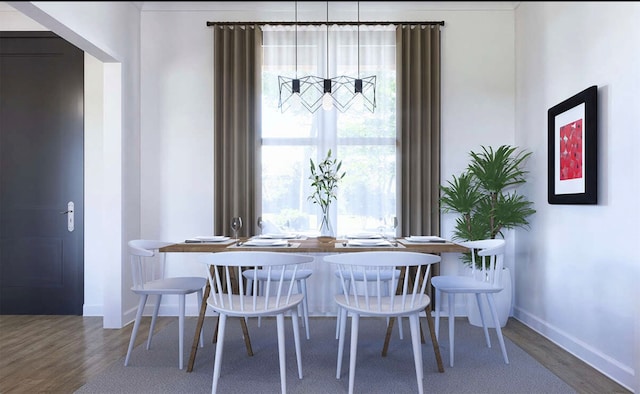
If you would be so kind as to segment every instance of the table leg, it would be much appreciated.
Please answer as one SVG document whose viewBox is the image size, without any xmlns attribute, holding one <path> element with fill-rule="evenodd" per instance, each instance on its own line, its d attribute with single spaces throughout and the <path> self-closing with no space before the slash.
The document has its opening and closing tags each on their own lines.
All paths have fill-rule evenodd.
<svg viewBox="0 0 640 394">
<path fill-rule="evenodd" d="M 435 330 L 434 323 L 432 319 L 431 312 L 431 304 L 425 309 L 426 317 L 429 328 L 431 338 L 436 359 L 437 363 L 438 371 L 442 373 L 444 372 L 443 362 L 442 361 L 438 342 L 435 334 Z"/>
<path fill-rule="evenodd" d="M 206 302 L 209 297 L 211 289 L 210 284 L 207 280 L 203 294 L 203 300 L 202 300 L 195 333 L 190 356 L 187 368 L 187 372 L 192 372 L 199 343 L 199 340 L 203 325 L 206 312 L 207 304 Z M 241 327 L 245 341 L 248 356 L 253 356 L 249 333 L 244 319 L 240 319 Z M 218 322 L 217 320 L 213 340 L 214 344 L 217 337 Z"/>
<path fill-rule="evenodd" d="M 442 373 L 444 372 L 443 362 L 442 361 L 438 342 L 436 336 L 434 324 L 431 314 L 433 309 L 433 305 L 431 301 L 425 310 L 426 318 L 428 324 L 435 355 L 439 372 Z M 431 290 L 431 300 L 435 299 L 434 298 L 433 294 L 433 289 L 431 285 L 431 272 L 427 279 L 428 279 L 427 288 Z M 439 273 L 439 268 L 436 264 L 435 271 Z"/>
<path fill-rule="evenodd" d="M 382 353 L 382 357 L 386 357 L 393 327 L 395 323 L 396 317 L 390 317 L 384 343 Z M 404 266 L 401 270 L 400 278 L 399 279 L 396 290 L 396 294 L 402 294 L 402 289 L 403 283 L 405 276 L 405 269 Z M 424 336 L 421 325 L 420 327 L 421 343 L 425 343 Z M 408 286 L 412 286 L 411 282 Z"/>
<path fill-rule="evenodd" d="M 247 351 L 248 356 L 253 356 L 249 333 L 247 327 L 245 318 L 240 318 L 240 323 Z M 241 273 L 238 271 L 238 277 L 236 277 L 236 270 L 230 270 L 231 278 L 231 282 L 233 287 L 236 294 L 240 294 L 240 288 L 239 281 L 243 278 Z"/>
<path fill-rule="evenodd" d="M 393 326 L 395 322 L 396 317 L 391 317 L 389 320 L 382 351 L 382 357 L 386 357 L 388 349 L 391 333 L 393 329 Z"/>
<path fill-rule="evenodd" d="M 426 317 L 434 350 L 438 371 L 442 373 L 444 370 L 438 343 L 435 334 L 435 329 L 431 314 L 431 304 L 425 308 Z M 386 357 L 387 353 L 392 330 L 396 318 L 392 317 L 389 321 L 382 352 L 382 357 Z M 398 282 L 398 291 L 400 291 L 404 277 L 405 272 L 402 270 L 400 279 Z M 424 335 L 421 328 L 420 331 L 422 344 L 425 343 Z M 427 279 L 428 281 L 427 288 L 431 288 L 430 281 L 431 275 Z"/>
<path fill-rule="evenodd" d="M 201 303 L 201 306 L 196 327 L 196 331 L 193 342 L 190 356 L 187 368 L 187 372 L 192 372 L 199 343 L 199 339 L 201 334 L 202 329 L 207 306 L 206 300 L 207 300 L 210 294 L 210 285 L 208 281 L 207 281 L 203 295 L 203 299 Z"/>
<path fill-rule="evenodd" d="M 249 334 L 245 319 L 243 318 L 239 318 L 241 326 L 242 329 L 248 356 L 253 356 L 252 348 Z"/>
<path fill-rule="evenodd" d="M 240 318 L 239 320 L 243 334 L 243 338 L 244 338 L 248 356 L 253 356 L 252 348 L 249 334 L 245 319 L 244 318 Z M 217 337 L 218 326 L 218 322 L 217 321 L 216 326 L 214 333 L 212 343 L 216 343 Z"/>
<path fill-rule="evenodd" d="M 387 355 L 390 339 L 394 324 L 395 324 L 396 317 L 390 317 L 385 337 L 385 340 L 383 345 L 382 354 L 381 352 L 382 357 L 386 357 Z M 421 344 L 422 343 L 426 343 L 425 339 L 421 324 L 420 325 Z M 432 331 L 432 338 L 434 338 L 433 333 Z M 435 356 L 439 359 L 439 355 Z"/>
</svg>

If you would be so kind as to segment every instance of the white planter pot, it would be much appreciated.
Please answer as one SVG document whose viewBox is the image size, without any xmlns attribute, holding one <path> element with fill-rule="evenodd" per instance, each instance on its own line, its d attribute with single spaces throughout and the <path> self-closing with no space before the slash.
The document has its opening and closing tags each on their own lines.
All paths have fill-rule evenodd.
<svg viewBox="0 0 640 394">
<path fill-rule="evenodd" d="M 512 282 L 510 270 L 509 268 L 503 268 L 501 279 L 503 290 L 498 293 L 494 293 L 494 299 L 499 319 L 500 327 L 504 327 L 506 324 L 511 311 L 512 289 Z M 475 326 L 482 327 L 482 322 L 476 300 L 475 295 L 471 294 L 467 296 L 467 314 L 470 324 Z M 491 328 L 495 328 L 488 304 L 484 296 L 481 297 L 484 315 L 487 326 Z"/>
</svg>

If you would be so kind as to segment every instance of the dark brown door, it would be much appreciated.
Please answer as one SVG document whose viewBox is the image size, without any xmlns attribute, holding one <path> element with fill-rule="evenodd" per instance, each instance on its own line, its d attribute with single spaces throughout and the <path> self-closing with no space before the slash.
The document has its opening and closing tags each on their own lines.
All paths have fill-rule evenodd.
<svg viewBox="0 0 640 394">
<path fill-rule="evenodd" d="M 84 55 L 82 51 L 51 32 L 0 32 L 0 314 L 34 314 L 81 315 L 84 298 L 83 226 L 84 74 Z M 66 212 L 70 202 L 73 206 L 72 212 Z"/>
</svg>

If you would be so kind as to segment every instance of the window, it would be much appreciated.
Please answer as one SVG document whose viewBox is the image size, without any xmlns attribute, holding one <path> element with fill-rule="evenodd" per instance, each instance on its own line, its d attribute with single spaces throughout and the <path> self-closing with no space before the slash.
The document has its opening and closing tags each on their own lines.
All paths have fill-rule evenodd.
<svg viewBox="0 0 640 394">
<path fill-rule="evenodd" d="M 262 177 L 261 182 L 262 218 L 270 227 L 262 228 L 266 233 L 279 230 L 309 233 L 317 232 L 320 221 L 320 209 L 306 198 L 311 194 L 309 160 L 321 161 L 329 149 L 342 163 L 347 175 L 339 185 L 337 201 L 331 206 L 332 224 L 338 236 L 357 231 L 392 231 L 396 208 L 397 153 L 396 114 L 395 29 L 391 27 L 360 27 L 359 35 L 356 26 L 331 27 L 328 33 L 326 26 L 297 26 L 297 32 L 294 27 L 263 26 L 263 76 L 261 159 Z M 376 74 L 376 108 L 374 113 L 354 107 L 342 114 L 335 109 L 328 111 L 321 109 L 312 114 L 302 106 L 294 104 L 283 113 L 278 107 L 278 75 L 292 78 L 313 75 L 323 78 L 343 75 L 364 77 Z"/>
</svg>

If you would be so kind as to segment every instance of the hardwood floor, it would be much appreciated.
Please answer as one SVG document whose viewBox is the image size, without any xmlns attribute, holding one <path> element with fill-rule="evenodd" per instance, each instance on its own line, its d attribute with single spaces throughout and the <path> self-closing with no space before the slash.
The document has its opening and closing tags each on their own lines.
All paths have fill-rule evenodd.
<svg viewBox="0 0 640 394">
<path fill-rule="evenodd" d="M 102 328 L 102 317 L 61 316 L 0 316 L 0 393 L 72 393 L 109 366 L 125 356 L 131 331 L 131 325 L 119 330 Z M 624 388 L 563 350 L 516 320 L 511 318 L 503 330 L 504 335 L 519 346 L 580 393 L 592 394 L 611 393 L 631 393 Z M 141 324 L 136 345 L 145 342 L 151 318 L 145 318 Z M 160 317 L 156 327 L 156 333 L 176 318 L 174 317 Z"/>
<path fill-rule="evenodd" d="M 503 331 L 504 335 L 552 372 L 575 389 L 578 393 L 595 394 L 632 393 L 576 357 L 572 355 L 539 334 L 529 328 L 519 321 L 510 317 Z"/>
<path fill-rule="evenodd" d="M 15 393 L 72 393 L 113 363 L 126 355 L 132 325 L 121 329 L 103 329 L 103 321 L 101 317 L 61 316 L 12 316 L 2 315 L 0 319 L 0 392 L 4 394 Z M 136 345 L 143 343 L 148 337 L 150 318 L 146 318 L 142 321 L 136 340 Z M 163 317 L 158 319 L 154 332 L 158 331 L 177 318 Z"/>
</svg>

